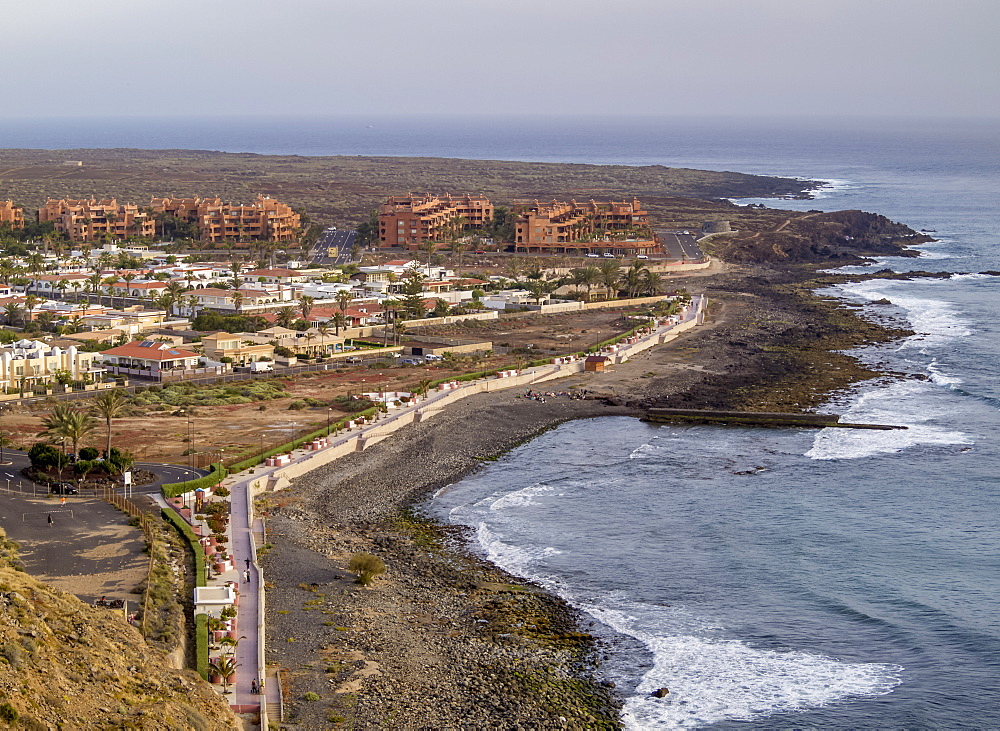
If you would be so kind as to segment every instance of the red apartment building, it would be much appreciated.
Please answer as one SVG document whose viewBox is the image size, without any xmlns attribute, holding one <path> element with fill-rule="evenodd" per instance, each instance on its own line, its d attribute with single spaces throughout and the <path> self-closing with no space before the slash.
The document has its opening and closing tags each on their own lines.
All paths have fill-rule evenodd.
<svg viewBox="0 0 1000 731">
<path fill-rule="evenodd" d="M 259 194 L 253 203 L 244 205 L 225 204 L 218 198 L 152 198 L 150 206 L 154 212 L 171 214 L 196 226 L 200 241 L 219 242 L 229 240 L 238 242 L 259 241 L 298 242 L 301 217 L 288 205 Z"/>
<path fill-rule="evenodd" d="M 12 228 L 17 229 L 23 228 L 24 224 L 23 209 L 14 205 L 12 201 L 8 200 L 6 201 L 0 201 L 0 225 L 7 224 Z"/>
<path fill-rule="evenodd" d="M 382 247 L 401 246 L 415 251 L 424 241 L 441 241 L 451 234 L 454 227 L 460 223 L 462 230 L 480 229 L 493 219 L 494 207 L 485 196 L 452 196 L 448 194 L 441 196 L 426 194 L 419 196 L 409 195 L 389 198 L 381 207 L 379 218 L 379 240 Z"/>
<path fill-rule="evenodd" d="M 94 241 L 103 238 L 123 239 L 131 235 L 146 236 L 153 236 L 155 232 L 155 222 L 150 214 L 139 210 L 138 206 L 132 203 L 120 204 L 114 198 L 98 200 L 93 199 L 49 199 L 43 208 L 39 209 L 38 216 L 39 222 L 52 222 L 56 231 L 65 234 L 71 241 L 78 242 Z"/>
<path fill-rule="evenodd" d="M 583 203 L 554 201 L 545 205 L 536 201 L 517 218 L 515 229 L 515 250 L 523 253 L 554 253 L 574 255 L 592 254 L 633 255 L 647 255 L 659 250 L 649 227 L 648 212 L 643 210 L 637 198 L 630 201 L 589 202 Z"/>
</svg>

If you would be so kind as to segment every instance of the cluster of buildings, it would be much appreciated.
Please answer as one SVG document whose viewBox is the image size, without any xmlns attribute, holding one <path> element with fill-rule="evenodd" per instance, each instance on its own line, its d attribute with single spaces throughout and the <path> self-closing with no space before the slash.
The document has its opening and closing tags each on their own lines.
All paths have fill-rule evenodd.
<svg viewBox="0 0 1000 731">
<path fill-rule="evenodd" d="M 133 203 L 120 203 L 115 199 L 50 199 L 37 211 L 38 222 L 51 222 L 55 230 L 73 242 L 91 242 L 107 238 L 124 239 L 130 236 L 151 237 L 158 233 L 159 214 L 171 216 L 193 227 L 199 240 L 208 242 L 235 241 L 267 241 L 291 243 L 298 241 L 302 219 L 289 205 L 259 194 L 253 203 L 247 204 L 224 203 L 220 198 L 152 198 L 148 206 L 141 207 Z M 15 228 L 24 227 L 24 210 L 9 201 L 0 201 L 0 224 L 6 223 Z"/>
<path fill-rule="evenodd" d="M 515 250 L 524 253 L 583 255 L 592 254 L 622 256 L 650 255 L 659 249 L 649 225 L 648 213 L 637 199 L 623 201 L 551 202 L 543 204 L 536 200 L 530 205 L 520 207 L 515 226 Z M 383 247 L 400 246 L 415 252 L 428 242 L 455 241 L 488 228 L 493 221 L 495 208 L 486 196 L 412 195 L 391 197 L 381 206 L 379 214 L 379 244 Z"/>
</svg>

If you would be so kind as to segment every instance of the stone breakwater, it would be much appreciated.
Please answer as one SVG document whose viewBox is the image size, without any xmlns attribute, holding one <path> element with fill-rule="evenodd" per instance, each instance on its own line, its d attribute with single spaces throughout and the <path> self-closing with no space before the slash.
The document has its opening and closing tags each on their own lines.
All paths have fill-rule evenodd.
<svg viewBox="0 0 1000 731">
<path fill-rule="evenodd" d="M 469 553 L 463 534 L 414 515 L 405 508 L 546 429 L 568 419 L 636 413 L 627 408 L 559 398 L 540 403 L 503 393 L 475 396 L 453 405 L 430 421 L 405 427 L 391 438 L 298 479 L 291 491 L 268 497 L 268 539 L 275 547 L 265 556 L 265 574 L 273 584 L 267 594 L 268 656 L 290 670 L 285 675 L 291 720 L 305 728 L 329 728 L 330 718 L 350 721 L 357 727 L 391 726 L 395 728 L 619 728 L 619 699 L 596 675 L 599 647 L 581 628 L 580 614 L 562 602 Z M 357 586 L 346 567 L 353 553 L 376 553 L 389 570 L 368 589 Z M 306 693 L 315 693 L 320 701 L 301 701 Z"/>
</svg>

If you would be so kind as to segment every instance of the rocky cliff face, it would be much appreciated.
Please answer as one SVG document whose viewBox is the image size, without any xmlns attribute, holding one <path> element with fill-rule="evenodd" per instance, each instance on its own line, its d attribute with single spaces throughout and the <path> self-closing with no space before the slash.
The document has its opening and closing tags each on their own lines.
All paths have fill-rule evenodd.
<svg viewBox="0 0 1000 731">
<path fill-rule="evenodd" d="M 88 606 L 72 595 L 51 588 L 20 571 L 16 561 L 16 545 L 0 531 L 0 721 L 14 728 L 33 729 L 74 728 L 181 729 L 238 729 L 239 721 L 224 702 L 195 672 L 168 669 L 163 654 L 147 646 L 138 630 L 128 624 L 119 612 Z"/>
<path fill-rule="evenodd" d="M 712 241 L 709 247 L 714 254 L 725 260 L 740 262 L 768 262 L 799 263 L 832 261 L 844 264 L 870 255 L 917 256 L 916 252 L 906 247 L 933 239 L 883 216 L 856 210 L 825 213 L 793 214 L 770 230 L 743 230 L 732 236 L 719 237 Z"/>
</svg>

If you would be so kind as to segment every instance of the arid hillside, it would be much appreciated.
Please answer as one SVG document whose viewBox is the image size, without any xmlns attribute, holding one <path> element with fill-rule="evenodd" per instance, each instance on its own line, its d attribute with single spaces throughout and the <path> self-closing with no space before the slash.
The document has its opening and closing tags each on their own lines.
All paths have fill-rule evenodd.
<svg viewBox="0 0 1000 731">
<path fill-rule="evenodd" d="M 163 654 L 146 646 L 138 630 L 129 625 L 118 611 L 87 606 L 76 597 L 43 584 L 18 570 L 17 545 L 0 532 L 0 726 L 22 729 L 97 728 L 227 730 L 238 728 L 240 722 L 224 702 L 196 673 L 167 668 Z"/>
</svg>

